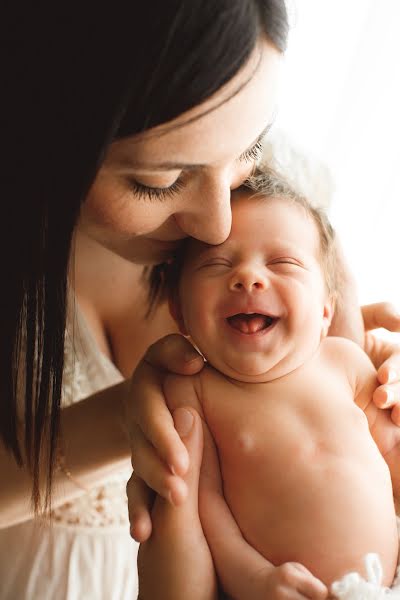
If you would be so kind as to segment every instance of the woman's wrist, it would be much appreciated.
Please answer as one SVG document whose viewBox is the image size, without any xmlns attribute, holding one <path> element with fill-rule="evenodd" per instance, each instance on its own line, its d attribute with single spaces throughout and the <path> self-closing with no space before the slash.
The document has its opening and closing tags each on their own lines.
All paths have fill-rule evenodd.
<svg viewBox="0 0 400 600">
<path fill-rule="evenodd" d="M 115 471 L 129 464 L 131 453 L 128 435 L 124 422 L 123 402 L 126 391 L 126 382 L 122 382 L 63 409 L 61 417 L 62 445 L 62 463 L 64 475 L 72 481 L 73 479 L 82 489 L 87 489 L 107 478 Z"/>
</svg>

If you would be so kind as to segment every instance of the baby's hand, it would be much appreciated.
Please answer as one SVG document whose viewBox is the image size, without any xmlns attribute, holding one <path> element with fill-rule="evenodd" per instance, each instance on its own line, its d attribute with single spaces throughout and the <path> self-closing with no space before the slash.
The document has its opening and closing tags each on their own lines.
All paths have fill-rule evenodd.
<svg viewBox="0 0 400 600">
<path fill-rule="evenodd" d="M 256 596 L 251 595 L 251 600 L 300 600 L 306 598 L 313 600 L 325 600 L 328 596 L 328 589 L 322 582 L 315 577 L 301 564 L 293 562 L 287 562 L 271 570 L 269 569 L 260 574 L 260 579 L 257 585 L 258 592 Z"/>
</svg>

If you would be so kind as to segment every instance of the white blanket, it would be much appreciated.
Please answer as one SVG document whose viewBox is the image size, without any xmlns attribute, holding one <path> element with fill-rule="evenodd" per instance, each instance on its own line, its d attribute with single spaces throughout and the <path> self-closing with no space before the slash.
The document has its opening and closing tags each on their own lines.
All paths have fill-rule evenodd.
<svg viewBox="0 0 400 600">
<path fill-rule="evenodd" d="M 380 559 L 378 555 L 372 553 L 365 556 L 365 565 L 367 576 L 366 580 L 357 573 L 349 573 L 340 580 L 332 584 L 331 591 L 333 598 L 340 600 L 400 600 L 400 554 L 399 552 L 398 565 L 395 578 L 391 588 L 387 588 L 382 585 L 383 571 Z M 400 519 L 398 516 L 397 521 L 397 527 L 400 541 Z"/>
<path fill-rule="evenodd" d="M 400 600 L 400 567 L 398 567 L 394 582 L 391 589 L 381 586 L 383 573 L 380 560 L 377 554 L 368 554 L 365 558 L 365 563 L 367 579 L 362 578 L 358 573 L 350 573 L 345 576 L 339 581 L 332 584 L 331 589 L 333 597 L 339 600 Z"/>
</svg>

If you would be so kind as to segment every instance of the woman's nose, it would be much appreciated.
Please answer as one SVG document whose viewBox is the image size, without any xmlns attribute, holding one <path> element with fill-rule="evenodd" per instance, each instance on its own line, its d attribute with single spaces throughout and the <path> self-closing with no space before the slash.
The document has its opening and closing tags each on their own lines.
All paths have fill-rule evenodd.
<svg viewBox="0 0 400 600">
<path fill-rule="evenodd" d="M 252 165 L 246 165 L 245 169 L 241 168 L 237 170 L 228 169 L 210 174 L 199 180 L 198 184 L 192 192 L 192 197 L 186 200 L 182 208 L 175 216 L 175 220 L 182 231 L 187 235 L 209 244 L 219 244 L 225 241 L 229 235 L 232 221 L 231 206 L 231 190 L 240 185 L 249 175 L 252 169 Z"/>
<path fill-rule="evenodd" d="M 216 185 L 207 185 L 199 186 L 195 191 L 195 196 L 185 200 L 188 202 L 179 213 L 175 214 L 175 220 L 182 231 L 187 235 L 209 244 L 219 244 L 225 241 L 229 235 L 231 227 L 232 218 L 231 211 L 231 194 L 230 185 L 226 183 Z"/>
<path fill-rule="evenodd" d="M 267 275 L 261 267 L 253 267 L 247 266 L 236 270 L 232 275 L 229 282 L 229 290 L 235 292 L 242 292 L 253 293 L 266 290 L 269 284 Z"/>
</svg>

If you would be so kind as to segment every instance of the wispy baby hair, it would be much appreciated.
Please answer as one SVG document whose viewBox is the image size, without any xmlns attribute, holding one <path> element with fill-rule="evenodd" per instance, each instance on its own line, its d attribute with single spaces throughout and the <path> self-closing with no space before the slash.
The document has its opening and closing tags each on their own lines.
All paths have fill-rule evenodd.
<svg viewBox="0 0 400 600">
<path fill-rule="evenodd" d="M 313 206 L 307 198 L 299 193 L 287 182 L 285 178 L 276 171 L 271 169 L 263 169 L 255 172 L 253 176 L 248 179 L 240 189 L 248 190 L 254 192 L 254 196 L 260 196 L 266 200 L 276 198 L 290 201 L 298 206 L 302 207 L 304 211 L 316 225 L 319 234 L 320 246 L 320 257 L 321 265 L 328 293 L 332 298 L 337 298 L 338 294 L 338 276 L 336 238 L 334 230 L 325 211 L 321 208 Z"/>
</svg>

